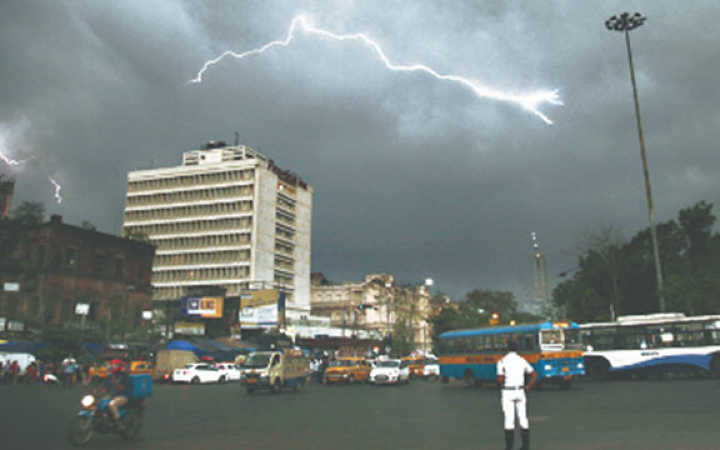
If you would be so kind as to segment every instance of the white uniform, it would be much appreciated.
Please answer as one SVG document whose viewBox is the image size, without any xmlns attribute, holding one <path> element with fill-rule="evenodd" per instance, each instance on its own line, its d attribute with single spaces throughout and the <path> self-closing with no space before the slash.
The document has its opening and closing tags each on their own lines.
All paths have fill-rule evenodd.
<svg viewBox="0 0 720 450">
<path fill-rule="evenodd" d="M 515 416 L 517 412 L 519 423 L 521 428 L 527 430 L 529 426 L 526 409 L 526 399 L 524 387 L 525 381 L 524 376 L 535 371 L 529 363 L 515 352 L 510 352 L 497 363 L 497 376 L 504 375 L 504 383 L 501 396 L 504 415 L 504 426 L 505 430 L 514 430 L 515 426 Z"/>
</svg>

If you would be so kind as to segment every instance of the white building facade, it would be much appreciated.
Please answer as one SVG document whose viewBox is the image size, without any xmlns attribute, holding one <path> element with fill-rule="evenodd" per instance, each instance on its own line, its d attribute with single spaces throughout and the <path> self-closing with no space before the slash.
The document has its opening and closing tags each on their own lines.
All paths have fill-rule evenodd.
<svg viewBox="0 0 720 450">
<path fill-rule="evenodd" d="M 310 311 L 310 268 L 313 189 L 295 174 L 281 169 L 265 156 L 247 146 L 227 146 L 210 142 L 205 149 L 184 152 L 182 166 L 129 172 L 123 226 L 124 235 L 145 237 L 157 248 L 153 265 L 153 300 L 176 300 L 184 295 L 188 287 L 213 285 L 225 288 L 227 297 L 237 296 L 258 284 L 282 290 L 288 295 L 289 307 L 296 311 Z"/>
</svg>

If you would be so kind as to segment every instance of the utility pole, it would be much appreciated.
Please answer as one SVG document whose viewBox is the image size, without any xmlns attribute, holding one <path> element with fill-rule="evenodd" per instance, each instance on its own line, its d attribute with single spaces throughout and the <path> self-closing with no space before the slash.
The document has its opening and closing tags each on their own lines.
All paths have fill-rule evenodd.
<svg viewBox="0 0 720 450">
<path fill-rule="evenodd" d="M 657 283 L 657 290 L 659 302 L 659 308 L 660 312 L 665 312 L 665 302 L 663 290 L 663 279 L 659 254 L 659 249 L 655 224 L 653 219 L 655 215 L 648 168 L 645 147 L 636 82 L 630 42 L 629 32 L 643 24 L 647 18 L 636 12 L 632 16 L 626 12 L 618 16 L 612 16 L 605 23 L 607 29 L 613 31 L 623 32 L 625 36 L 626 46 L 632 86 L 635 112 L 645 184 L 648 209 L 648 214 Z"/>
</svg>

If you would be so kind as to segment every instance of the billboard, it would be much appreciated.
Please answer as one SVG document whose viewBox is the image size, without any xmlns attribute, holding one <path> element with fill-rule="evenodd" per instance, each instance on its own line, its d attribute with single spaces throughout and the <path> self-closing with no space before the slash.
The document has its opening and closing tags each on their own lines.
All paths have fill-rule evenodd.
<svg viewBox="0 0 720 450">
<path fill-rule="evenodd" d="M 252 292 L 251 298 L 245 297 L 241 297 L 241 306 L 238 318 L 242 328 L 270 328 L 283 327 L 285 320 L 285 301 L 286 297 L 285 293 L 274 290 L 260 290 Z"/>
<path fill-rule="evenodd" d="M 278 310 L 277 304 L 254 307 L 244 307 L 240 309 L 239 318 L 238 318 L 242 328 L 277 328 Z"/>
<path fill-rule="evenodd" d="M 205 334 L 205 324 L 201 322 L 175 322 L 174 328 L 175 334 L 188 335 L 192 335 L 201 336 Z"/>
<path fill-rule="evenodd" d="M 214 318 L 221 318 L 223 314 L 223 309 L 224 297 L 183 297 L 181 301 L 181 311 L 182 315 L 189 317 Z"/>
<path fill-rule="evenodd" d="M 277 304 L 279 297 L 279 291 L 275 289 L 261 289 L 247 292 L 241 296 L 241 301 L 242 307 L 254 307 L 268 305 Z"/>
<path fill-rule="evenodd" d="M 88 303 L 76 303 L 75 308 L 75 314 L 78 315 L 86 316 L 89 314 L 90 306 Z"/>
</svg>

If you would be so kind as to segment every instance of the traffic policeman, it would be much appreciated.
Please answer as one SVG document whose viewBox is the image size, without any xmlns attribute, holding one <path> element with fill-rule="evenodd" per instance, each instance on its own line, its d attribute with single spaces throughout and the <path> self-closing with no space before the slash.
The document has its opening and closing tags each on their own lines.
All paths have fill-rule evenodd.
<svg viewBox="0 0 720 450">
<path fill-rule="evenodd" d="M 529 425 L 526 408 L 526 392 L 532 389 L 537 380 L 537 374 L 529 363 L 517 353 L 518 349 L 518 343 L 511 340 L 508 345 L 508 352 L 497 364 L 497 378 L 498 384 L 501 388 L 501 398 L 504 417 L 504 425 L 506 450 L 512 450 L 514 442 L 515 419 L 516 413 L 522 432 L 522 445 L 521 450 L 529 450 Z M 530 375 L 530 382 L 525 386 L 525 374 Z"/>
</svg>

